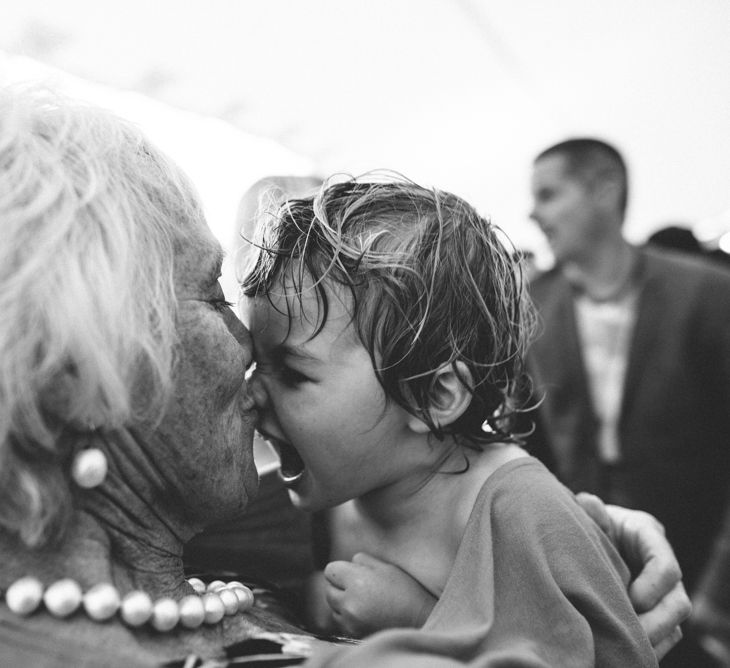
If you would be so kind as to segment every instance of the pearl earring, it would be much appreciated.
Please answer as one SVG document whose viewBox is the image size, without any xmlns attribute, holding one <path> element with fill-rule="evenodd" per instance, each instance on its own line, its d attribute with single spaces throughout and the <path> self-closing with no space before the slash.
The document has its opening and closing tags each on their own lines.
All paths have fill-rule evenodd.
<svg viewBox="0 0 730 668">
<path fill-rule="evenodd" d="M 104 481 L 108 470 L 108 463 L 105 454 L 99 448 L 89 448 L 80 451 L 74 457 L 71 468 L 71 475 L 76 484 L 80 487 L 88 489 L 98 486 Z"/>
</svg>

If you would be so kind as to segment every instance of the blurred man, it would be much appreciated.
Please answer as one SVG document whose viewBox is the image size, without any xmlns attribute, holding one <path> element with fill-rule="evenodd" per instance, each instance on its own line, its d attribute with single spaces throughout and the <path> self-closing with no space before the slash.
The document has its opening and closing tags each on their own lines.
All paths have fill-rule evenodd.
<svg viewBox="0 0 730 668">
<path fill-rule="evenodd" d="M 532 293 L 543 320 L 543 331 L 531 350 L 530 362 L 538 396 L 544 396 L 532 445 L 571 489 L 592 491 L 608 501 L 649 511 L 662 521 L 683 568 L 688 591 L 696 584 L 723 515 L 730 469 L 730 273 L 699 260 L 669 251 L 631 246 L 623 237 L 622 229 L 628 198 L 627 169 L 621 156 L 613 147 L 594 139 L 574 139 L 550 147 L 536 158 L 532 180 L 533 216 L 546 235 L 557 261 L 554 269 L 532 280 Z M 703 666 L 700 658 L 679 658 L 684 641 L 661 665 Z"/>
<path fill-rule="evenodd" d="M 708 567 L 699 586 L 691 622 L 699 635 L 701 644 L 716 657 L 721 666 L 730 666 L 730 505 L 726 513 L 723 527 L 718 538 Z"/>
</svg>

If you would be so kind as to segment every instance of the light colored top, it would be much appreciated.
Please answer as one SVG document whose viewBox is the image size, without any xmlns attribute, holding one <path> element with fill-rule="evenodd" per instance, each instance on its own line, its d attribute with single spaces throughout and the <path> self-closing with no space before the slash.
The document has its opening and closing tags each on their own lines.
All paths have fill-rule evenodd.
<svg viewBox="0 0 730 668">
<path fill-rule="evenodd" d="M 609 301 L 594 301 L 583 294 L 574 300 L 577 327 L 594 411 L 599 420 L 598 441 L 599 455 L 604 462 L 615 463 L 621 459 L 618 429 L 631 338 L 637 314 L 638 290 L 634 289 L 618 299 Z"/>
</svg>

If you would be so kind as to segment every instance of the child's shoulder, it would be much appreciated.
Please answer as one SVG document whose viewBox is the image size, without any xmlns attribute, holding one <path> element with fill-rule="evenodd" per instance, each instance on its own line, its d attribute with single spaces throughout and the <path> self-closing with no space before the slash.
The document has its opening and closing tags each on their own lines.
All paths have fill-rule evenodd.
<svg viewBox="0 0 730 668">
<path fill-rule="evenodd" d="M 479 454 L 472 464 L 468 479 L 462 487 L 459 515 L 464 526 L 486 520 L 496 528 L 500 526 L 513 527 L 518 526 L 522 527 L 537 526 L 567 518 L 576 523 L 592 523 L 577 502 L 574 495 L 538 460 L 516 446 L 507 446 Z"/>
<path fill-rule="evenodd" d="M 558 555 L 572 554 L 571 558 L 591 558 L 595 556 L 605 557 L 623 581 L 628 579 L 628 571 L 610 540 L 579 505 L 574 494 L 561 483 L 540 461 L 529 455 L 506 462 L 501 466 L 484 482 L 473 508 L 469 523 L 472 531 L 482 535 L 487 526 L 493 541 L 497 540 L 501 549 L 522 551 L 527 544 L 547 555 L 549 561 Z"/>
<path fill-rule="evenodd" d="M 589 519 L 577 502 L 574 495 L 537 459 L 527 455 L 504 462 L 485 478 L 474 507 L 488 505 L 498 509 L 497 517 L 502 516 L 510 517 L 527 515 L 534 518 L 546 517 L 554 517 L 556 513 L 562 515 L 567 512 L 571 515 L 575 514 L 579 519 Z"/>
<path fill-rule="evenodd" d="M 508 445 L 494 450 L 481 453 L 474 463 L 474 483 L 479 491 L 479 497 L 500 497 L 507 494 L 513 497 L 527 495 L 526 502 L 530 498 L 556 492 L 570 496 L 571 494 L 540 461 L 518 446 Z"/>
<path fill-rule="evenodd" d="M 629 572 L 606 536 L 586 514 L 569 491 L 537 460 L 524 455 L 506 462 L 494 470 L 482 483 L 446 587 L 428 622 L 432 628 L 440 624 L 462 624 L 466 615 L 477 616 L 482 610 L 493 611 L 496 619 L 508 620 L 490 628 L 490 634 L 518 634 L 522 640 L 530 637 L 546 655 L 553 653 L 550 665 L 564 665 L 565 658 L 578 656 L 579 646 L 598 663 L 616 665 L 647 665 L 651 651 L 626 594 Z M 479 602 L 467 608 L 465 601 L 473 599 Z M 612 663 L 604 657 L 622 657 Z"/>
<path fill-rule="evenodd" d="M 566 487 L 537 459 L 523 452 L 522 456 L 511 457 L 496 467 L 487 468 L 479 481 L 477 494 L 472 493 L 473 500 L 467 524 L 472 525 L 487 522 L 491 531 L 503 534 L 500 541 L 508 541 L 513 538 L 519 541 L 533 539 L 543 542 L 547 534 L 560 540 L 560 535 L 569 541 L 576 539 L 580 542 L 588 541 L 600 550 L 612 550 L 609 539 L 587 514 L 577 501 L 574 494 Z"/>
</svg>

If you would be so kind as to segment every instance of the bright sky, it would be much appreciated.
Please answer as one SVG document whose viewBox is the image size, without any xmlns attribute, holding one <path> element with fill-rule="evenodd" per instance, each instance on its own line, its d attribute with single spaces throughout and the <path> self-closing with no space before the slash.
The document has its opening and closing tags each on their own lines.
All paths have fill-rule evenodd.
<svg viewBox="0 0 730 668">
<path fill-rule="evenodd" d="M 454 190 L 494 217 L 519 243 L 540 244 L 529 222 L 528 173 L 532 157 L 548 144 L 574 134 L 596 134 L 616 143 L 627 157 L 632 173 L 633 196 L 627 224 L 627 236 L 638 241 L 665 223 L 711 221 L 730 208 L 730 4 L 725 0 L 558 0 L 370 0 L 366 2 L 335 0 L 126 0 L 122 3 L 99 0 L 25 0 L 5 6 L 0 27 L 0 48 L 11 54 L 23 54 L 120 91 L 125 89 L 188 112 L 185 120 L 160 104 L 133 109 L 128 96 L 119 112 L 137 118 L 138 110 L 150 135 L 186 168 L 204 195 L 214 229 L 226 235 L 237 200 L 249 182 L 275 171 L 359 172 L 374 168 L 392 168 L 425 183 Z"/>
<path fill-rule="evenodd" d="M 248 134 L 219 119 L 171 107 L 141 94 L 92 83 L 23 57 L 0 52 L 0 82 L 7 84 L 32 81 L 59 90 L 72 97 L 89 101 L 109 109 L 139 125 L 150 138 L 182 167 L 194 183 L 204 204 L 208 222 L 228 254 L 224 266 L 223 286 L 228 300 L 236 301 L 237 288 L 232 267 L 232 243 L 235 233 L 235 219 L 240 200 L 247 187 L 265 174 L 283 170 L 295 174 L 308 174 L 313 170 L 312 162 L 269 139 Z"/>
</svg>

